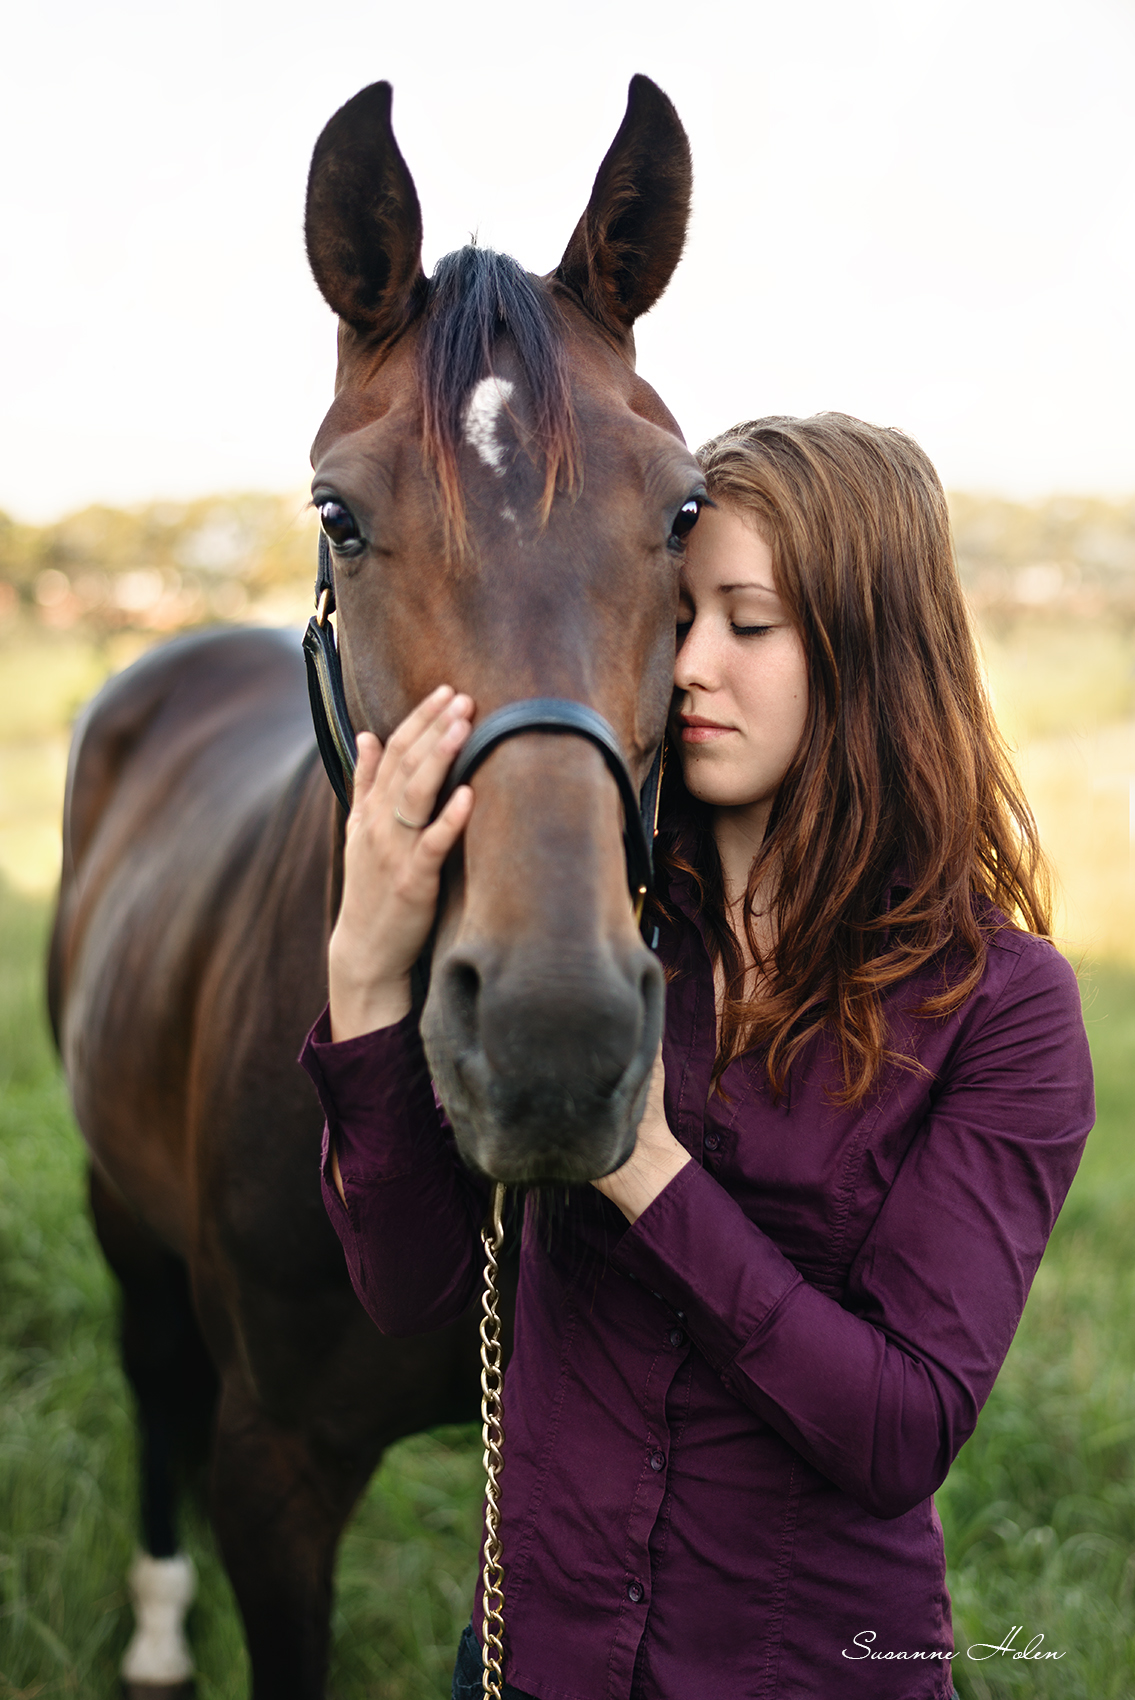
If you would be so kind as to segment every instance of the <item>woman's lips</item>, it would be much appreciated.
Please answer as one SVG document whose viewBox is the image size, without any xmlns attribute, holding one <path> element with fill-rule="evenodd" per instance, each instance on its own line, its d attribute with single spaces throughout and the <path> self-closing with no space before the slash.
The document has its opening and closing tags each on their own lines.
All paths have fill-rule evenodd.
<svg viewBox="0 0 1135 1700">
<path fill-rule="evenodd" d="M 681 716 L 680 720 L 681 742 L 695 744 L 712 742 L 734 732 L 734 728 L 717 723 L 695 716 Z"/>
</svg>

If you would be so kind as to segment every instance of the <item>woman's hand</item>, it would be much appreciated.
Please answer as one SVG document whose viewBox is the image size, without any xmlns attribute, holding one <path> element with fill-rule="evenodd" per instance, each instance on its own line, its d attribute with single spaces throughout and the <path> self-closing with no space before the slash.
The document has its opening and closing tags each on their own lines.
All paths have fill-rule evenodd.
<svg viewBox="0 0 1135 1700">
<path fill-rule="evenodd" d="M 330 943 L 329 970 L 332 1040 L 340 1041 L 398 1022 L 411 1008 L 410 973 L 428 937 L 435 916 L 442 864 L 469 822 L 474 796 L 470 786 L 459 786 L 435 822 L 428 824 L 445 775 L 470 730 L 473 701 L 443 685 L 433 692 L 393 733 L 384 749 L 373 733 L 359 733 L 352 809 L 347 823 L 343 899 Z"/>
<path fill-rule="evenodd" d="M 621 1168 L 591 1184 L 613 1201 L 632 1224 L 691 1159 L 689 1154 L 671 1132 L 665 1119 L 664 1100 L 664 1069 L 660 1049 L 654 1064 L 645 1112 L 637 1132 L 636 1148 Z"/>
</svg>

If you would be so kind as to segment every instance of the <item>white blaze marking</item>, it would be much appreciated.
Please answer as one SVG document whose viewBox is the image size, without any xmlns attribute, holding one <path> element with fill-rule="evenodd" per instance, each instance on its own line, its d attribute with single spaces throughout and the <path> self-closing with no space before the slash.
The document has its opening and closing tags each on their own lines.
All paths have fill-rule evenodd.
<svg viewBox="0 0 1135 1700">
<path fill-rule="evenodd" d="M 196 1573 L 191 1559 L 184 1554 L 160 1560 L 138 1552 L 131 1567 L 128 1582 L 135 1612 L 136 1630 L 122 1661 L 121 1674 L 125 1682 L 145 1684 L 178 1684 L 193 1676 L 193 1661 L 183 1634 L 184 1619 L 196 1591 Z"/>
<path fill-rule="evenodd" d="M 498 436 L 498 424 L 514 392 L 514 384 L 509 380 L 490 375 L 480 380 L 470 395 L 465 414 L 465 438 L 485 465 L 499 476 L 504 476 L 504 446 Z"/>
</svg>

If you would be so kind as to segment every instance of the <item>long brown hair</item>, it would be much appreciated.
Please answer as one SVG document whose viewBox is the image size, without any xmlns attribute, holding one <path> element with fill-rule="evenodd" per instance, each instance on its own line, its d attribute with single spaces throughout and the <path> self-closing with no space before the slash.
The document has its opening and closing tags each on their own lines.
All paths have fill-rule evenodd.
<svg viewBox="0 0 1135 1700">
<path fill-rule="evenodd" d="M 1032 817 L 992 714 L 954 559 L 945 494 L 925 453 L 903 433 L 830 412 L 809 419 L 771 418 L 745 423 L 711 440 L 698 452 L 712 499 L 747 514 L 770 547 L 777 588 L 804 643 L 809 671 L 809 708 L 801 744 L 777 793 L 764 841 L 751 869 L 742 914 L 747 943 L 759 970 L 757 995 L 746 996 L 742 954 L 728 918 L 710 811 L 671 776 L 668 802 L 692 824 L 691 854 L 667 853 L 697 879 L 712 952 L 724 970 L 725 996 L 715 1081 L 735 1056 L 764 1045 L 772 1089 L 782 1093 L 792 1061 L 820 1029 L 833 1034 L 842 1060 L 845 1103 L 862 1101 L 890 1056 L 882 994 L 933 962 L 937 989 L 918 1004 L 918 1016 L 943 1016 L 961 1005 L 982 977 L 990 928 L 1010 924 L 1047 936 L 1050 930 L 1049 876 Z M 774 945 L 762 953 L 754 924 L 754 896 L 772 881 Z"/>
</svg>

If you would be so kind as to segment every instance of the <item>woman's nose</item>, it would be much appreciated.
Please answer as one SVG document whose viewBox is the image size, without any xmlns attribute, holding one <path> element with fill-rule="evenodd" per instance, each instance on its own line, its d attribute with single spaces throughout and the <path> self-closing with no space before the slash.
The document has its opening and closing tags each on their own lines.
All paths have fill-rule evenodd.
<svg viewBox="0 0 1135 1700">
<path fill-rule="evenodd" d="M 715 688 L 716 668 L 713 655 L 713 645 L 705 621 L 695 618 L 686 631 L 675 657 L 674 682 L 677 689 L 687 691 L 696 688 L 711 690 Z"/>
</svg>

